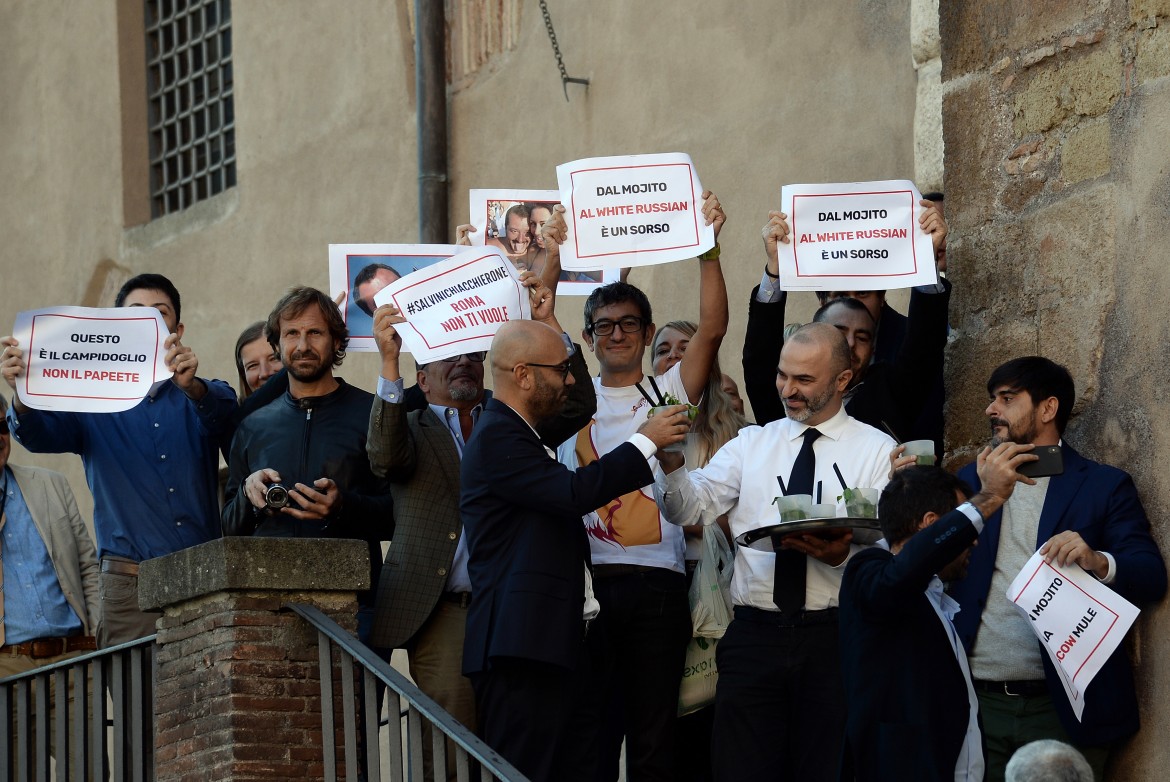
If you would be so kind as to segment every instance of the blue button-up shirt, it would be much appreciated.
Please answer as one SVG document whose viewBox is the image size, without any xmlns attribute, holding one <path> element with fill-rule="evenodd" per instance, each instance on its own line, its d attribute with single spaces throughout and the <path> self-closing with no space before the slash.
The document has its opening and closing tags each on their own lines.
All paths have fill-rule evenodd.
<svg viewBox="0 0 1170 782">
<path fill-rule="evenodd" d="M 82 632 L 83 624 L 66 599 L 49 556 L 47 548 L 36 526 L 13 474 L 5 467 L 0 483 L 5 521 L 0 537 L 0 556 L 3 560 L 3 583 L 5 644 L 17 644 L 36 639 L 72 636 Z"/>
<path fill-rule="evenodd" d="M 7 412 L 13 435 L 30 451 L 40 453 L 79 453 L 94 500 L 94 523 L 99 556 L 114 555 L 138 561 L 161 556 L 221 537 L 217 496 L 218 439 L 225 430 L 236 407 L 235 393 L 224 381 L 204 381 L 208 392 L 198 404 L 192 401 L 169 379 L 133 409 L 119 413 L 67 413 L 30 410 L 17 417 L 13 408 Z"/>
</svg>

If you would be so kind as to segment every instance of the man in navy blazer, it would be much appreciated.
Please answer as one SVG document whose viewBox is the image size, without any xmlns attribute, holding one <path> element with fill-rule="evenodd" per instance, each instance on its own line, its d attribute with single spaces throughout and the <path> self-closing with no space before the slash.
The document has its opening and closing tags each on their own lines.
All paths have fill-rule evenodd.
<svg viewBox="0 0 1170 782">
<path fill-rule="evenodd" d="M 1026 622 L 1007 601 L 1004 590 L 1036 549 L 1060 566 L 1079 565 L 1136 605 L 1161 600 L 1167 589 L 1166 569 L 1132 479 L 1124 471 L 1084 458 L 1061 439 L 1075 398 L 1073 380 L 1065 368 L 1045 358 L 1033 356 L 1015 359 L 994 370 L 987 386 L 992 401 L 986 409 L 995 441 L 1060 445 L 1064 464 L 1063 474 L 1038 479 L 1035 486 L 1020 486 L 999 513 L 990 516 L 970 561 L 968 578 L 954 585 L 952 593 L 962 607 L 955 624 L 968 651 L 983 718 L 990 780 L 1002 779 L 1007 761 L 1018 747 L 1040 737 L 1073 743 L 1088 759 L 1098 780 L 1102 779 L 1110 748 L 1139 730 L 1139 718 L 1131 665 L 1124 648 L 1116 650 L 1085 691 L 1083 718 L 1077 721 L 1053 667 Z M 979 479 L 970 465 L 959 474 L 978 490 Z"/>
<path fill-rule="evenodd" d="M 589 731 L 569 726 L 578 706 L 585 701 L 580 688 L 589 663 L 585 645 L 589 619 L 598 612 L 589 575 L 589 548 L 580 516 L 652 481 L 648 460 L 661 447 L 681 441 L 689 425 L 684 406 L 675 406 L 648 420 L 626 443 L 575 473 L 559 463 L 534 428 L 558 413 L 574 380 L 563 340 L 554 329 L 534 321 L 509 321 L 496 333 L 490 355 L 495 395 L 486 406 L 464 451 L 461 469 L 461 511 L 469 552 L 468 570 L 473 596 L 468 613 L 462 670 L 473 682 L 481 737 L 532 780 L 590 779 L 597 750 L 589 744 Z"/>
<path fill-rule="evenodd" d="M 960 779 L 981 782 L 984 764 L 978 720 L 978 703 L 966 664 L 966 656 L 952 622 L 957 604 L 943 593 L 943 581 L 962 578 L 984 518 L 996 512 L 1021 479 L 1015 468 L 1036 458 L 1028 454 L 1032 446 L 1007 443 L 981 453 L 977 463 L 984 490 L 965 502 L 971 491 L 963 482 L 938 467 L 910 466 L 898 471 L 883 490 L 879 506 L 879 520 L 889 549 L 874 546 L 855 554 L 846 568 L 840 591 L 840 641 L 843 678 L 847 700 L 846 739 L 841 778 L 861 782 L 949 782 Z"/>
</svg>

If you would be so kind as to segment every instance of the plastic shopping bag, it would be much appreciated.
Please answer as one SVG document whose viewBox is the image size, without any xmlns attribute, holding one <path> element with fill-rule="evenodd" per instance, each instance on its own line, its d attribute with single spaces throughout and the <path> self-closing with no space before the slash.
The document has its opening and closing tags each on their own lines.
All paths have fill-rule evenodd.
<svg viewBox="0 0 1170 782">
<path fill-rule="evenodd" d="M 694 637 L 721 638 L 731 620 L 730 584 L 733 570 L 733 555 L 730 545 L 718 525 L 709 525 L 704 528 L 702 557 L 698 562 L 692 577 L 689 594 Z"/>
</svg>

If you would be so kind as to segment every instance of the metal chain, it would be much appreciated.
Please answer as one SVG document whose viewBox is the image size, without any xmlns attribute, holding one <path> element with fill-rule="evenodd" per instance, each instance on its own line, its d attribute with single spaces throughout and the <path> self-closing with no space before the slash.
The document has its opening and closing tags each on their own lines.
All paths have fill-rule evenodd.
<svg viewBox="0 0 1170 782">
<path fill-rule="evenodd" d="M 546 0 L 539 0 L 540 6 L 546 27 L 557 62 L 566 99 L 568 102 L 567 83 L 576 83 L 589 86 L 589 79 L 570 77 L 567 72 L 548 8 Z"/>
</svg>

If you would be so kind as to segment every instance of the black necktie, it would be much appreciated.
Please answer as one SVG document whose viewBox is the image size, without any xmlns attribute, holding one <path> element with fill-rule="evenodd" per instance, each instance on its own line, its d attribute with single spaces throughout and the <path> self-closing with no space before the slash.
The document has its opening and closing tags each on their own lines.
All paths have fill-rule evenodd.
<svg viewBox="0 0 1170 782">
<path fill-rule="evenodd" d="M 776 552 L 773 595 L 774 602 L 781 611 L 794 612 L 802 609 L 805 601 L 805 581 L 806 559 L 803 554 L 789 549 L 781 549 Z M 822 435 L 816 428 L 808 428 L 803 435 L 804 440 L 794 463 L 787 486 L 789 494 L 812 494 L 815 471 L 815 455 L 812 443 Z"/>
</svg>

